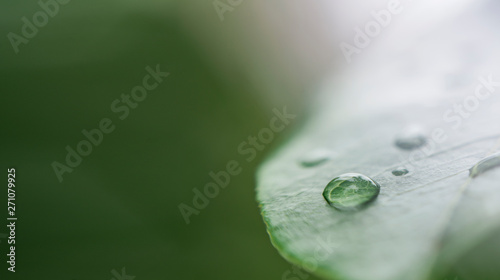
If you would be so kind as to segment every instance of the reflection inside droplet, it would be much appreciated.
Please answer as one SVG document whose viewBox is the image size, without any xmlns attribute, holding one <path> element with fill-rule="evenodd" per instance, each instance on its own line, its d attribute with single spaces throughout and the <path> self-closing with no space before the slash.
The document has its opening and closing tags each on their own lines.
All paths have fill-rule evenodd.
<svg viewBox="0 0 500 280">
<path fill-rule="evenodd" d="M 335 178 L 331 181 L 328 184 L 324 189 L 323 196 L 329 204 L 339 210 L 346 211 L 350 211 L 359 209 L 371 202 L 377 197 L 380 191 L 380 185 L 365 175 L 354 173 L 347 173 Z"/>
</svg>

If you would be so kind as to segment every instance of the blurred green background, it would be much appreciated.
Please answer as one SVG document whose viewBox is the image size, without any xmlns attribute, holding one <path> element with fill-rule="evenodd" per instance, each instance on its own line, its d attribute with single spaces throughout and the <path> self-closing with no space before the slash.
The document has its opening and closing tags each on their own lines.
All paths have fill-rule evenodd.
<svg viewBox="0 0 500 280">
<path fill-rule="evenodd" d="M 7 249 L 6 239 L 0 239 L 0 279 L 55 279 L 60 280 L 113 279 L 112 270 L 121 271 L 122 267 L 137 280 L 146 279 L 280 279 L 291 266 L 281 258 L 270 242 L 260 215 L 254 192 L 256 166 L 287 132 L 283 133 L 251 162 L 247 164 L 237 150 L 239 144 L 268 125 L 274 107 L 288 106 L 290 111 L 300 115 L 303 102 L 300 94 L 307 83 L 293 79 L 294 75 L 271 77 L 259 63 L 273 64 L 272 57 L 261 56 L 260 62 L 250 56 L 236 63 L 235 58 L 249 51 L 242 49 L 225 56 L 230 47 L 253 42 L 234 24 L 219 19 L 211 1 L 184 3 L 177 1 L 72 1 L 60 8 L 27 44 L 21 44 L 17 55 L 7 36 L 11 32 L 21 35 L 22 17 L 32 18 L 41 9 L 37 1 L 1 2 L 1 53 L 1 166 L 5 182 L 0 196 L 1 224 L 6 224 L 7 184 L 7 168 L 16 167 L 17 198 L 16 273 L 7 273 L 6 255 Z M 229 160 L 241 161 L 243 170 L 198 216 L 192 216 L 192 224 L 186 225 L 178 209 L 180 203 L 192 204 L 193 188 L 200 189 L 211 180 L 208 172 L 223 170 Z M 51 166 L 52 161 L 64 162 L 67 144 L 74 148 L 78 142 L 85 139 L 80 131 L 97 128 L 101 118 L 111 118 L 116 127 L 73 172 L 64 174 L 64 181 L 60 184 Z M 141 83 L 146 74 L 145 67 L 158 65 L 172 74 L 122 121 L 110 109 L 111 102 Z M 204 31 L 198 34 L 213 34 L 211 50 L 220 44 L 221 52 L 210 51 L 193 29 Z M 266 86 L 258 86 L 254 79 L 265 76 Z M 249 50 L 264 52 L 250 44 Z M 285 90 L 290 99 L 279 96 Z M 4 225 L 0 233 L 8 232 Z M 243 67 L 252 61 L 256 64 Z"/>
</svg>

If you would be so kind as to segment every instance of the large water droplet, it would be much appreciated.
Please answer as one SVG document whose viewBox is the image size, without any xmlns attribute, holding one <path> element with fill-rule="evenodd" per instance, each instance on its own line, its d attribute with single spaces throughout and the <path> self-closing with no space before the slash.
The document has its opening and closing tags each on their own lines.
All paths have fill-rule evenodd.
<svg viewBox="0 0 500 280">
<path fill-rule="evenodd" d="M 491 169 L 498 167 L 500 167 L 500 153 L 497 153 L 482 160 L 469 170 L 470 172 L 470 177 L 474 178 L 483 173 Z"/>
<path fill-rule="evenodd" d="M 401 168 L 398 168 L 392 171 L 392 174 L 395 176 L 403 176 L 409 173 L 409 171 L 405 168 L 399 167 Z"/>
<path fill-rule="evenodd" d="M 326 200 L 329 204 L 337 209 L 345 211 L 350 211 L 359 209 L 375 199 L 378 195 L 380 191 L 380 186 L 375 181 L 364 175 L 355 173 L 347 173 L 335 178 L 331 181 L 328 184 L 324 190 L 323 195 Z"/>
<path fill-rule="evenodd" d="M 331 158 L 331 152 L 327 150 L 323 149 L 316 149 L 318 150 L 314 150 L 306 155 L 301 159 L 301 164 L 305 167 L 313 167 L 321 164 L 326 162 L 327 161 Z"/>
<path fill-rule="evenodd" d="M 423 131 L 418 127 L 410 127 L 398 135 L 397 136 L 395 141 L 395 145 L 400 148 L 406 150 L 412 150 L 420 147 L 426 144 L 427 143 L 427 139 Z"/>
</svg>

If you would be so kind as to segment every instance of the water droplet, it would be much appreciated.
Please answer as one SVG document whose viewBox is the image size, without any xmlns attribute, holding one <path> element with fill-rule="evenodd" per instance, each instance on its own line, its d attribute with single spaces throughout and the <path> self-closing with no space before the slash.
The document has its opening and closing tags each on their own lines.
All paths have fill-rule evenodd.
<svg viewBox="0 0 500 280">
<path fill-rule="evenodd" d="M 470 172 L 470 177 L 474 178 L 483 173 L 491 169 L 498 167 L 500 167 L 500 153 L 497 153 L 482 160 L 469 170 Z"/>
<path fill-rule="evenodd" d="M 399 167 L 401 168 L 398 168 L 392 171 L 392 174 L 395 176 L 403 176 L 409 173 L 409 171 L 405 168 Z"/>
<path fill-rule="evenodd" d="M 359 209 L 375 199 L 378 195 L 380 191 L 380 186 L 375 181 L 364 175 L 355 173 L 347 173 L 335 178 L 331 181 L 328 184 L 324 190 L 323 195 L 327 202 L 332 206 L 339 210 L 350 211 Z"/>
<path fill-rule="evenodd" d="M 327 161 L 331 158 L 331 152 L 327 150 L 323 149 L 318 149 L 309 153 L 301 159 L 301 164 L 305 167 L 313 167 L 321 164 L 326 162 Z"/>
<path fill-rule="evenodd" d="M 425 135 L 422 130 L 418 127 L 410 127 L 410 128 L 401 133 L 396 137 L 395 144 L 398 147 L 405 150 L 412 150 L 420 147 L 426 144 L 427 143 L 427 139 Z"/>
</svg>

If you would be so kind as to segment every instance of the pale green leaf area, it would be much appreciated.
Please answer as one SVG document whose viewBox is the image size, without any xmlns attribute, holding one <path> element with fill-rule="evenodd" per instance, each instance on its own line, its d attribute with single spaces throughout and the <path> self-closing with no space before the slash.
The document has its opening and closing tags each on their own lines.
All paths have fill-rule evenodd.
<svg viewBox="0 0 500 280">
<path fill-rule="evenodd" d="M 496 86 L 495 91 L 458 122 L 443 119 L 446 112 L 473 95 L 480 82 L 478 78 L 493 75 L 493 80 L 500 82 L 498 21 L 489 10 L 497 4 L 490 2 L 488 6 L 469 10 L 455 19 L 442 22 L 431 28 L 413 33 L 393 31 L 377 45 L 365 50 L 351 72 L 324 89 L 325 95 L 320 101 L 321 105 L 314 109 L 313 117 L 261 166 L 258 176 L 258 200 L 273 244 L 287 260 L 327 279 L 368 280 L 394 280 L 463 279 L 477 280 L 500 279 L 500 169 L 493 159 L 488 160 L 483 171 L 471 177 L 469 170 L 489 156 L 498 154 L 500 147 L 500 87 Z M 330 205 L 321 194 L 331 180 L 346 173 L 360 173 L 380 184 L 380 193 L 375 200 L 357 211 L 341 211 Z M 414 149 L 403 149 L 394 143 L 412 127 L 419 127 L 426 139 L 422 146 Z M 318 150 L 330 154 L 326 160 L 318 160 L 316 164 L 300 164 L 305 159 L 311 163 L 310 154 Z M 396 176 L 391 172 L 407 168 L 409 173 Z M 331 91 L 340 94 L 332 98 Z"/>
</svg>

